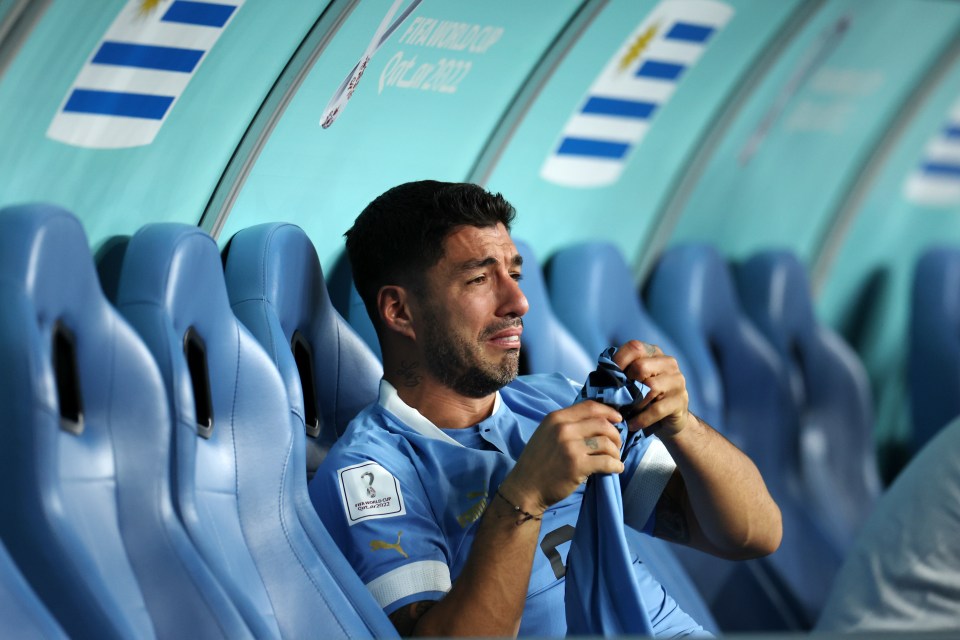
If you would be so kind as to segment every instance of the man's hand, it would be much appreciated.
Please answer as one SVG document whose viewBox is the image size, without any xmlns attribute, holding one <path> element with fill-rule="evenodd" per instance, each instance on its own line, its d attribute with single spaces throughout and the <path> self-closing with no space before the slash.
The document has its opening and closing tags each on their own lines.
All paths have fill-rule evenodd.
<svg viewBox="0 0 960 640">
<path fill-rule="evenodd" d="M 624 467 L 620 459 L 621 438 L 615 425 L 622 421 L 622 416 L 614 409 L 593 401 L 586 401 L 548 414 L 531 438 L 513 469 L 501 485 L 501 490 L 506 498 L 525 511 L 538 514 L 569 495 L 593 473 L 621 473 Z"/>
<path fill-rule="evenodd" d="M 689 412 L 685 380 L 674 357 L 666 356 L 658 347 L 639 341 L 629 341 L 618 350 L 612 359 L 628 377 L 646 385 L 651 389 L 639 405 L 639 412 L 628 421 L 629 430 L 644 429 L 648 435 L 657 434 L 677 464 L 677 470 L 658 502 L 657 515 L 660 528 L 655 534 L 728 559 L 745 559 L 772 553 L 779 545 L 782 533 L 781 513 L 767 491 L 762 478 L 752 461 L 708 425 Z M 666 524 L 678 524 L 669 530 Z"/>
<path fill-rule="evenodd" d="M 688 396 L 684 377 L 675 358 L 665 355 L 658 346 L 633 340 L 626 343 L 618 349 L 613 359 L 629 379 L 636 380 L 646 385 L 650 390 L 643 400 L 637 405 L 639 411 L 628 421 L 628 428 L 632 432 L 643 428 L 648 435 L 656 434 L 662 438 L 676 435 L 686 427 L 691 416 L 688 410 Z"/>
</svg>

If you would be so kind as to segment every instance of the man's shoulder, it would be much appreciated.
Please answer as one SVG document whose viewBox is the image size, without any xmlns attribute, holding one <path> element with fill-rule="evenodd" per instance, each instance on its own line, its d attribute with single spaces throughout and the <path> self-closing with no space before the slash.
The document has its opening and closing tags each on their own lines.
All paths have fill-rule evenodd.
<svg viewBox="0 0 960 640">
<path fill-rule="evenodd" d="M 363 460 L 393 459 L 400 456 L 402 436 L 389 419 L 380 405 L 373 402 L 360 412 L 348 425 L 345 431 L 333 444 L 324 460 L 324 464 L 334 463 L 339 464 L 350 464 Z"/>
</svg>

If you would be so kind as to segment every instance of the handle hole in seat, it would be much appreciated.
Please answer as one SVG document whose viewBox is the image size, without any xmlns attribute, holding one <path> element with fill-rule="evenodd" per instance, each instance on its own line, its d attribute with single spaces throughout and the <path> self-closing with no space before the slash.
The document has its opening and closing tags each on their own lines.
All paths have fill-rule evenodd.
<svg viewBox="0 0 960 640">
<path fill-rule="evenodd" d="M 314 361 L 311 346 L 300 331 L 295 331 L 291 341 L 291 347 L 299 374 L 304 404 L 304 416 L 306 433 L 308 437 L 316 438 L 320 435 L 321 423 L 314 374 Z"/>
<path fill-rule="evenodd" d="M 184 336 L 184 351 L 191 380 L 195 407 L 196 427 L 199 436 L 209 439 L 212 434 L 214 422 L 205 344 L 202 338 L 194 327 L 189 327 Z"/>
<path fill-rule="evenodd" d="M 57 390 L 61 429 L 77 435 L 83 433 L 84 425 L 83 406 L 76 354 L 75 335 L 59 320 L 54 327 L 52 337 L 52 360 Z"/>
</svg>

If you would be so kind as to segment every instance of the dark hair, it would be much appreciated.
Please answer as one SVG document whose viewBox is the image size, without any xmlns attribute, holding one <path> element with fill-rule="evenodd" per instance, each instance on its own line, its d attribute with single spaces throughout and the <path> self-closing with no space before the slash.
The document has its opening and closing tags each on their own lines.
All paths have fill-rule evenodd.
<svg viewBox="0 0 960 640">
<path fill-rule="evenodd" d="M 443 243 L 448 235 L 461 226 L 489 227 L 501 223 L 509 230 L 516 211 L 499 193 L 493 194 L 474 184 L 441 182 L 428 180 L 405 183 L 390 189 L 371 202 L 358 216 L 352 228 L 345 233 L 347 251 L 356 287 L 375 326 L 380 326 L 376 298 L 381 287 L 388 284 L 397 284 L 418 289 L 423 286 L 425 272 L 443 258 Z"/>
</svg>

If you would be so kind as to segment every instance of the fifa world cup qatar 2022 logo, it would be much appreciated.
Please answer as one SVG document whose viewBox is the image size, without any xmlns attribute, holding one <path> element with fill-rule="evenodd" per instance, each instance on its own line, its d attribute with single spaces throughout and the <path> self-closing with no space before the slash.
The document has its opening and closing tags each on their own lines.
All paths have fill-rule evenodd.
<svg viewBox="0 0 960 640">
<path fill-rule="evenodd" d="M 374 474 L 368 470 L 361 475 L 361 479 L 363 479 L 368 483 L 365 489 L 366 493 L 371 499 L 376 497 L 377 493 L 374 487 L 373 488 Z"/>
</svg>

